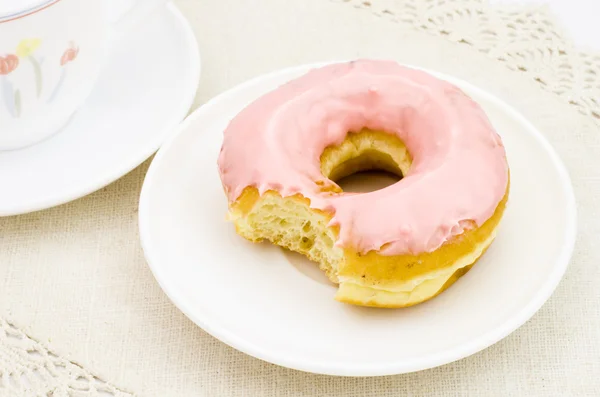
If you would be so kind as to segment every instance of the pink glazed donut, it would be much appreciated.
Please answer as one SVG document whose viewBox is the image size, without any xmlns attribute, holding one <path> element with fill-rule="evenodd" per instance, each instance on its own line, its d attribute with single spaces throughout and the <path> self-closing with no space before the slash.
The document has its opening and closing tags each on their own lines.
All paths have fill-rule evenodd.
<svg viewBox="0 0 600 397">
<path fill-rule="evenodd" d="M 241 111 L 226 128 L 218 163 L 221 180 L 229 203 L 229 217 L 240 235 L 252 241 L 268 240 L 285 248 L 302 253 L 317 263 L 339 287 L 336 296 L 339 301 L 366 306 L 403 307 L 422 302 L 439 294 L 469 269 L 493 241 L 508 198 L 509 172 L 504 146 L 481 107 L 457 87 L 425 72 L 402 66 L 395 62 L 379 60 L 359 60 L 329 65 L 313 70 L 260 97 Z M 366 193 L 344 193 L 335 181 L 347 175 L 366 169 L 379 169 L 397 173 L 402 180 L 383 189 Z"/>
</svg>

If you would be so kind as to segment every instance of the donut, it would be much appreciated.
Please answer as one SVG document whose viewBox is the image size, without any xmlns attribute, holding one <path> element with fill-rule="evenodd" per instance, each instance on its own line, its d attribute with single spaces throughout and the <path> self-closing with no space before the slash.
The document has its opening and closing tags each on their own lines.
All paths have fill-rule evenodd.
<svg viewBox="0 0 600 397">
<path fill-rule="evenodd" d="M 361 59 L 316 68 L 260 97 L 240 111 L 226 126 L 217 163 L 221 182 L 228 201 L 227 219 L 234 223 L 237 234 L 253 242 L 267 241 L 299 253 L 316 262 L 338 288 L 334 299 L 353 305 L 392 308 L 406 307 L 429 300 L 446 289 L 467 272 L 493 242 L 509 196 L 509 170 L 504 145 L 481 107 L 456 86 L 426 72 L 400 65 L 394 61 Z M 336 182 L 348 175 L 365 170 L 382 170 L 395 173 L 402 179 L 386 188 L 365 193 L 344 192 Z"/>
</svg>

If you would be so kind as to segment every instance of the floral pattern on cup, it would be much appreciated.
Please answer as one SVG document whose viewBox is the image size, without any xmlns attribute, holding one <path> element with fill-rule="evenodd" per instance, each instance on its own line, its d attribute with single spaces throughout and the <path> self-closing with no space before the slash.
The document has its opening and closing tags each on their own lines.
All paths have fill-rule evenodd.
<svg viewBox="0 0 600 397">
<path fill-rule="evenodd" d="M 13 54 L 10 54 L 4 57 L 0 56 L 0 75 L 6 75 L 10 73 L 15 70 L 18 66 L 19 62 L 19 57 Z"/>
<path fill-rule="evenodd" d="M 69 48 L 66 49 L 61 57 L 60 61 L 60 65 L 63 67 L 61 71 L 61 75 L 59 80 L 53 92 L 50 96 L 48 100 L 49 103 L 53 101 L 57 95 L 61 88 L 63 84 L 67 74 L 68 64 L 74 61 L 77 57 L 79 53 L 79 48 L 71 41 Z"/>
<path fill-rule="evenodd" d="M 42 90 L 43 77 L 41 67 L 42 60 L 37 59 L 33 54 L 38 49 L 41 44 L 41 40 L 36 38 L 26 39 L 22 40 L 17 46 L 16 53 L 21 59 L 25 59 L 29 61 L 33 67 L 36 86 L 36 94 L 38 98 L 41 96 Z"/>
<path fill-rule="evenodd" d="M 0 56 L 0 90 L 4 101 L 10 114 L 14 117 L 19 117 L 21 112 L 21 96 L 19 90 L 14 90 L 11 83 L 6 77 L 15 70 L 19 65 L 20 61 L 18 56 L 14 54 L 9 54 L 4 57 Z"/>
<path fill-rule="evenodd" d="M 34 51 L 38 49 L 41 44 L 41 39 L 36 38 L 27 39 L 21 40 L 17 46 L 16 53 L 20 58 L 26 58 L 30 56 Z"/>
<path fill-rule="evenodd" d="M 27 38 L 19 42 L 14 53 L 10 53 L 4 56 L 0 56 L 0 93 L 10 114 L 15 118 L 19 118 L 21 113 L 21 94 L 18 88 L 14 88 L 7 76 L 17 68 L 23 60 L 31 63 L 33 70 L 36 90 L 36 94 L 38 98 L 42 95 L 43 83 L 43 76 L 42 67 L 44 59 L 36 58 L 35 53 L 42 43 L 41 39 L 37 38 Z M 60 66 L 62 66 L 61 74 L 58 82 L 49 96 L 47 102 L 52 102 L 60 90 L 66 77 L 66 66 L 77 58 L 80 49 L 71 41 L 69 47 L 65 50 L 60 59 Z"/>
<path fill-rule="evenodd" d="M 60 61 L 61 66 L 63 66 L 70 62 L 74 61 L 76 58 L 79 52 L 79 48 L 72 42 L 71 42 L 69 47 L 63 54 Z"/>
</svg>

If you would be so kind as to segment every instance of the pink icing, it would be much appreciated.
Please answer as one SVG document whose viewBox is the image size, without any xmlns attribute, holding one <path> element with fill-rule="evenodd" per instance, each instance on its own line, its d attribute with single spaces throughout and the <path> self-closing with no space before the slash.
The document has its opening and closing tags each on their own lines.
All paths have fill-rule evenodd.
<svg viewBox="0 0 600 397">
<path fill-rule="evenodd" d="M 478 227 L 491 217 L 505 193 L 508 181 L 508 168 L 503 145 L 482 109 L 457 87 L 421 71 L 411 69 L 390 61 L 360 60 L 347 63 L 330 65 L 313 70 L 254 101 L 237 115 L 226 128 L 218 163 L 221 180 L 230 201 L 235 201 L 246 186 L 257 187 L 261 194 L 268 190 L 278 191 L 283 197 L 299 193 L 311 200 L 311 207 L 331 212 L 333 216 L 329 225 L 339 225 L 339 239 L 335 245 L 352 248 L 362 253 L 383 248 L 380 255 L 418 254 L 435 250 L 474 221 Z M 364 128 L 396 134 L 406 145 L 413 159 L 410 171 L 397 183 L 380 190 L 362 194 L 342 193 L 338 194 L 324 193 L 315 182 L 324 178 L 320 171 L 320 155 L 327 146 L 340 144 L 349 132 L 359 131 Z"/>
</svg>

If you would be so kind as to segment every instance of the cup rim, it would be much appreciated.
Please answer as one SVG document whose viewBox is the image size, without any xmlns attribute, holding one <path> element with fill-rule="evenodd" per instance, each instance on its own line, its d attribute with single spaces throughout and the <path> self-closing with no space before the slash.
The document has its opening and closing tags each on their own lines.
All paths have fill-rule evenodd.
<svg viewBox="0 0 600 397">
<path fill-rule="evenodd" d="M 22 18 L 38 12 L 51 6 L 61 1 L 62 0 L 31 0 L 28 5 L 24 6 L 15 6 L 6 10 L 0 10 L 0 24 Z"/>
</svg>

